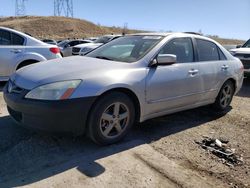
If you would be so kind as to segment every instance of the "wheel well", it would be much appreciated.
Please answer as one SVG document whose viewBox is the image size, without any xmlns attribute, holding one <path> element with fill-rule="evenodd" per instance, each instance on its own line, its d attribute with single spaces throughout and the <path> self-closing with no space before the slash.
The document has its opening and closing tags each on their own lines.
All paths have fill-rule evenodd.
<svg viewBox="0 0 250 188">
<path fill-rule="evenodd" d="M 229 79 L 225 81 L 228 82 L 226 81 L 231 81 L 233 83 L 234 89 L 234 93 L 236 89 L 236 80 L 232 78 Z"/>
<path fill-rule="evenodd" d="M 131 100 L 132 98 L 132 101 L 135 107 L 135 113 L 136 117 L 135 115 L 136 120 L 135 118 L 136 123 L 139 122 L 140 118 L 141 112 L 140 102 L 139 102 L 138 98 L 134 92 L 126 88 L 114 88 L 116 89 L 112 89 L 105 92 L 101 95 L 98 98 L 103 96 L 109 93 L 116 91 L 116 92 L 120 92 L 126 94 Z"/>
<path fill-rule="evenodd" d="M 17 70 L 25 66 L 27 66 L 31 64 L 33 64 L 38 62 L 40 61 L 34 60 L 26 60 L 20 63 L 19 64 L 16 69 Z"/>
</svg>

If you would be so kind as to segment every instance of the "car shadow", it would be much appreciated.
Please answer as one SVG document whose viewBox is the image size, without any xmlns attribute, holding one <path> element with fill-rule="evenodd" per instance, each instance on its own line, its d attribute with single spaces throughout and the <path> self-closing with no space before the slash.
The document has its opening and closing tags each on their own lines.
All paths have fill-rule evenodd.
<svg viewBox="0 0 250 188">
<path fill-rule="evenodd" d="M 122 141 L 120 143 L 104 147 L 98 146 L 83 136 L 75 138 L 68 136 L 39 134 L 16 125 L 9 116 L 0 117 L 0 187 L 13 187 L 22 186 L 37 182 L 61 173 L 73 168 L 77 168 L 83 175 L 90 177 L 95 177 L 100 175 L 105 172 L 105 168 L 96 161 L 98 160 L 129 149 L 145 144 L 154 142 L 162 138 L 191 128 L 196 127 L 224 116 L 224 113 L 216 113 L 209 106 L 182 112 L 154 119 L 141 124 L 136 125 L 127 137 Z"/>
<path fill-rule="evenodd" d="M 250 77 L 246 77 L 243 82 L 243 85 L 241 89 L 237 95 L 237 96 L 244 97 L 248 97 L 249 99 L 250 95 Z"/>
</svg>

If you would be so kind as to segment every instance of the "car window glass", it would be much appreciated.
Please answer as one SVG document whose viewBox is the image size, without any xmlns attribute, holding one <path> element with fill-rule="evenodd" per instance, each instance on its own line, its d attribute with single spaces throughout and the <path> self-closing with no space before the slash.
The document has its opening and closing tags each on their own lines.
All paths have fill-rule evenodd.
<svg viewBox="0 0 250 188">
<path fill-rule="evenodd" d="M 20 36 L 13 33 L 12 34 L 12 45 L 23 45 L 24 43 L 24 38 Z"/>
<path fill-rule="evenodd" d="M 0 45 L 11 45 L 11 36 L 10 32 L 2 30 L 0 30 Z"/>
<path fill-rule="evenodd" d="M 152 49 L 162 38 L 161 36 L 125 36 L 127 37 L 122 37 L 112 41 L 105 45 L 91 52 L 86 56 L 90 57 L 94 57 L 98 58 L 111 60 L 116 61 L 132 63 L 140 59 Z"/>
<path fill-rule="evenodd" d="M 95 43 L 107 43 L 110 39 L 110 37 L 105 36 L 103 37 L 102 37 L 96 40 Z"/>
<path fill-rule="evenodd" d="M 221 50 L 222 49 L 218 48 L 220 60 L 227 60 L 227 59 L 225 55 Z"/>
<path fill-rule="evenodd" d="M 215 61 L 220 59 L 219 56 L 217 45 L 212 42 L 200 39 L 196 39 L 197 43 L 197 49 L 198 53 L 199 61 Z"/>
<path fill-rule="evenodd" d="M 161 50 L 159 54 L 173 54 L 177 56 L 177 63 L 193 62 L 194 61 L 194 57 L 192 41 L 191 38 L 176 38 L 167 43 Z"/>
<path fill-rule="evenodd" d="M 71 47 L 76 45 L 76 42 L 74 41 L 72 41 L 67 44 Z"/>
</svg>

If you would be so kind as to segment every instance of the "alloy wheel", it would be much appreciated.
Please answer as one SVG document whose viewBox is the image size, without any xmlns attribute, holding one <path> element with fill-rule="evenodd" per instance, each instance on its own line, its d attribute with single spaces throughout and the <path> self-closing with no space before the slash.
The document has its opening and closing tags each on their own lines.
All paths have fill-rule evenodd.
<svg viewBox="0 0 250 188">
<path fill-rule="evenodd" d="M 100 121 L 100 129 L 103 136 L 107 138 L 115 138 L 122 134 L 128 125 L 130 116 L 129 109 L 124 103 L 119 102 L 115 102 L 106 108 L 102 114 Z"/>
<path fill-rule="evenodd" d="M 232 94 L 233 91 L 230 85 L 226 85 L 223 89 L 220 97 L 220 103 L 223 108 L 227 107 L 230 103 L 231 102 Z"/>
</svg>

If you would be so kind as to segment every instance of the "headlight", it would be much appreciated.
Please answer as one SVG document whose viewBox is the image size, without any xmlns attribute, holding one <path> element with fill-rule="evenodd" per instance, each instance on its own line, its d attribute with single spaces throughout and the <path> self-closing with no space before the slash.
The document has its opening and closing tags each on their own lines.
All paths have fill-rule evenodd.
<svg viewBox="0 0 250 188">
<path fill-rule="evenodd" d="M 83 48 L 79 51 L 82 52 L 87 52 L 91 50 L 91 48 L 85 48 L 87 47 Z"/>
<path fill-rule="evenodd" d="M 230 51 L 231 55 L 235 56 L 234 55 L 237 53 L 234 51 Z"/>
<path fill-rule="evenodd" d="M 72 81 L 67 81 L 57 82 L 40 86 L 32 90 L 28 93 L 26 94 L 25 98 L 31 99 L 46 100 L 64 100 L 69 98 L 70 97 L 81 82 L 81 80 L 70 80 Z"/>
</svg>

